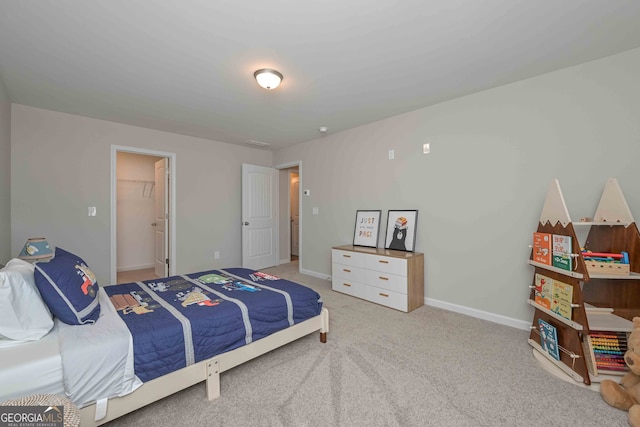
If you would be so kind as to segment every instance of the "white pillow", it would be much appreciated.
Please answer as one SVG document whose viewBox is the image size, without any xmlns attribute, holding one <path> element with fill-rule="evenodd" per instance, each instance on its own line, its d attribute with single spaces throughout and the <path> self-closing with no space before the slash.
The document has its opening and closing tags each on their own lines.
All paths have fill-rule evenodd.
<svg viewBox="0 0 640 427">
<path fill-rule="evenodd" d="M 0 270 L 0 338 L 4 337 L 15 341 L 31 341 L 40 339 L 50 331 L 54 324 L 51 313 L 41 297 L 35 284 L 34 273 L 34 265 L 18 258 L 14 258 L 8 262 L 6 266 Z"/>
</svg>

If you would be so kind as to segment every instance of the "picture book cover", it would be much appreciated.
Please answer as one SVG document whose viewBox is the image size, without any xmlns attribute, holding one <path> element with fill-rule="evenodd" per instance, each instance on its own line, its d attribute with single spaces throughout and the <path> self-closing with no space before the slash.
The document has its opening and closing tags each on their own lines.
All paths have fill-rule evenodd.
<svg viewBox="0 0 640 427">
<path fill-rule="evenodd" d="M 536 272 L 535 276 L 535 280 L 534 299 L 535 303 L 541 306 L 550 310 L 551 308 L 551 301 L 553 294 L 553 279 L 550 278 Z"/>
<path fill-rule="evenodd" d="M 570 285 L 557 280 L 553 280 L 551 306 L 551 311 L 567 319 L 571 320 L 572 314 L 572 306 L 571 308 L 573 293 L 573 287 Z"/>
<path fill-rule="evenodd" d="M 552 264 L 551 260 L 552 242 L 552 235 L 549 233 L 533 232 L 533 256 L 532 261 L 548 265 Z"/>
<path fill-rule="evenodd" d="M 560 360 L 559 348 L 558 343 L 557 332 L 556 328 L 552 325 L 541 319 L 538 320 L 539 325 L 539 329 L 542 348 L 550 355 L 556 359 L 556 360 Z"/>
<path fill-rule="evenodd" d="M 552 234 L 552 265 L 555 267 L 570 271 L 572 270 L 572 260 L 571 256 L 572 252 L 572 240 L 570 236 Z"/>
</svg>

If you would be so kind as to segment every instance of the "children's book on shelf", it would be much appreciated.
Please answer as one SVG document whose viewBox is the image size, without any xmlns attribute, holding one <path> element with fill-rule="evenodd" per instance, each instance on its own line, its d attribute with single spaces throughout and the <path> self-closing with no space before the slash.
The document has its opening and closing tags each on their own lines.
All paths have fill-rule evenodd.
<svg viewBox="0 0 640 427">
<path fill-rule="evenodd" d="M 552 240 L 552 236 L 550 233 L 534 232 L 533 235 L 533 261 L 536 262 L 547 265 L 551 265 Z"/>
<path fill-rule="evenodd" d="M 552 234 L 552 265 L 555 267 L 570 271 L 572 270 L 572 241 L 570 236 Z"/>
<path fill-rule="evenodd" d="M 572 316 L 572 307 L 571 307 L 573 295 L 573 287 L 570 285 L 557 280 L 553 280 L 551 306 L 551 311 L 567 319 L 571 320 Z"/>
<path fill-rule="evenodd" d="M 555 327 L 542 319 L 538 319 L 539 329 L 541 344 L 542 348 L 550 355 L 557 360 L 560 360 L 559 348 L 558 343 L 557 331 Z"/>
<path fill-rule="evenodd" d="M 535 274 L 535 279 L 534 300 L 536 304 L 541 306 L 550 310 L 551 308 L 551 301 L 553 294 L 553 279 L 538 273 Z"/>
</svg>

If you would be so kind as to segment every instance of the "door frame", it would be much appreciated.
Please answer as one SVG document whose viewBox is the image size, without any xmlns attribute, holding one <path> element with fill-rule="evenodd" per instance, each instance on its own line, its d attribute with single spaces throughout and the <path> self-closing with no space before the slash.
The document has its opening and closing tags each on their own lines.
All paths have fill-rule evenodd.
<svg viewBox="0 0 640 427">
<path fill-rule="evenodd" d="M 294 171 L 290 169 L 286 172 L 288 172 L 288 176 L 289 188 L 287 201 L 287 205 L 289 212 L 287 220 L 289 225 L 289 234 L 288 238 L 289 246 L 289 262 L 291 262 L 291 258 L 293 255 L 292 233 L 293 227 L 290 225 L 292 224 L 291 207 L 292 203 L 291 202 L 292 196 L 291 187 L 292 175 L 295 174 L 298 180 L 298 254 L 295 255 L 299 257 L 300 240 L 299 236 L 300 228 L 300 193 L 300 175 L 298 170 Z"/>
<path fill-rule="evenodd" d="M 169 276 L 175 274 L 177 261 L 176 240 L 176 226 L 175 222 L 176 218 L 176 154 L 174 153 L 117 145 L 111 145 L 110 174 L 111 181 L 110 198 L 111 209 L 110 210 L 110 255 L 111 259 L 110 268 L 110 284 L 117 284 L 117 172 L 117 152 L 123 152 L 168 158 L 170 171 L 169 178 L 169 222 L 168 226 L 169 232 L 169 256 L 170 262 L 168 272 Z"/>
<path fill-rule="evenodd" d="M 281 170 L 296 167 L 298 168 L 299 180 L 299 195 L 298 199 L 299 219 L 299 225 L 300 229 L 298 238 L 299 238 L 298 269 L 299 272 L 302 272 L 303 248 L 302 242 L 303 228 L 302 201 L 303 178 L 302 161 L 298 160 L 281 164 L 275 166 L 275 169 Z M 287 179 L 287 206 L 290 206 L 290 185 Z M 290 209 L 287 209 L 287 215 L 289 224 L 291 218 Z M 289 250 L 289 261 L 291 258 L 291 247 Z M 290 227 L 288 227 L 290 233 Z M 290 242 L 290 235 L 289 240 Z"/>
</svg>

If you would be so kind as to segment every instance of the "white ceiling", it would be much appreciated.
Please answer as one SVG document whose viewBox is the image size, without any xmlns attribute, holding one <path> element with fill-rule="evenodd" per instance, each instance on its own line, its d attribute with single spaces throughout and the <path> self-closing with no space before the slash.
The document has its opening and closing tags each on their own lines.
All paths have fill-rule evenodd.
<svg viewBox="0 0 640 427">
<path fill-rule="evenodd" d="M 468 94 L 635 48 L 640 46 L 640 1 L 636 0 L 139 0 L 0 0 L 0 77 L 12 102 L 229 143 L 245 144 L 249 139 L 267 142 L 275 149 L 320 137 L 319 126 L 326 126 L 333 133 Z M 271 92 L 258 87 L 252 73 L 259 68 L 275 68 L 285 76 L 281 86 Z"/>
</svg>

